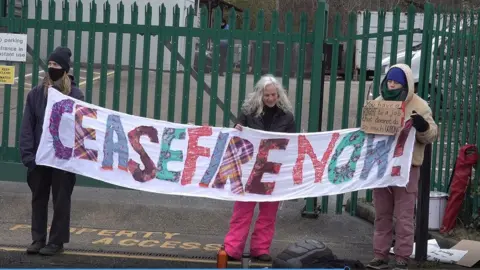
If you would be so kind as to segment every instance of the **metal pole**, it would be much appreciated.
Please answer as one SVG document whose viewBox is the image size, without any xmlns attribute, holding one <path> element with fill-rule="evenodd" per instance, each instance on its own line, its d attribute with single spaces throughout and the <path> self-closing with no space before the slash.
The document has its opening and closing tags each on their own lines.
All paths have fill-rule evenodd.
<svg viewBox="0 0 480 270">
<path fill-rule="evenodd" d="M 7 9 L 7 1 L 9 0 L 0 0 L 0 17 L 6 17 Z"/>
<path fill-rule="evenodd" d="M 429 204 L 430 194 L 431 161 L 432 147 L 433 145 L 429 144 L 425 147 L 424 157 L 424 161 L 421 167 L 420 171 L 420 175 L 418 193 L 418 200 L 416 216 L 416 239 L 415 260 L 419 262 L 427 260 L 427 256 L 428 230 Z"/>
<path fill-rule="evenodd" d="M 251 262 L 251 257 L 249 253 L 243 253 L 242 255 L 241 264 L 241 268 L 250 268 Z"/>
</svg>

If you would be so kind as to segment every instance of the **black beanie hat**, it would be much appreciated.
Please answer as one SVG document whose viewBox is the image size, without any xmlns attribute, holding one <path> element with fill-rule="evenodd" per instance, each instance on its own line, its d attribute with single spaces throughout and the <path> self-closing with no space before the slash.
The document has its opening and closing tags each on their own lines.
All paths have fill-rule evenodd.
<svg viewBox="0 0 480 270">
<path fill-rule="evenodd" d="M 57 47 L 51 54 L 49 57 L 48 61 L 53 61 L 60 65 L 64 71 L 68 73 L 70 68 L 70 58 L 72 54 L 70 49 L 66 47 Z"/>
</svg>

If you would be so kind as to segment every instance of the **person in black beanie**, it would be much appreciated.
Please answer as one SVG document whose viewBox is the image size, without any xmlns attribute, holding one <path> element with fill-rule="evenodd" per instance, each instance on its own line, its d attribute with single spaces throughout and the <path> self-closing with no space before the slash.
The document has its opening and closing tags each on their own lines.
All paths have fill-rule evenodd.
<svg viewBox="0 0 480 270">
<path fill-rule="evenodd" d="M 19 145 L 22 163 L 27 167 L 27 182 L 32 194 L 32 206 L 31 231 L 33 242 L 27 249 L 27 253 L 32 254 L 53 255 L 63 252 L 63 244 L 69 242 L 70 230 L 71 197 L 76 180 L 75 174 L 58 169 L 44 166 L 36 165 L 35 159 L 41 136 L 47 100 L 48 89 L 52 87 L 66 95 L 79 100 L 84 100 L 84 95 L 80 89 L 76 87 L 74 77 L 69 75 L 71 51 L 64 47 L 57 47 L 48 58 L 48 73 L 45 77 L 42 85 L 36 86 L 28 93 L 23 117 Z M 48 242 L 47 241 L 47 229 L 48 207 L 50 192 L 52 192 L 54 212 Z"/>
</svg>

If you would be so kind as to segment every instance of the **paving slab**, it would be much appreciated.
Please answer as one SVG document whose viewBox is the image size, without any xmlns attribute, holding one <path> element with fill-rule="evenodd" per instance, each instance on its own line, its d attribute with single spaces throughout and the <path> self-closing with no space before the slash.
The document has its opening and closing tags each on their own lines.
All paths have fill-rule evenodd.
<svg viewBox="0 0 480 270">
<path fill-rule="evenodd" d="M 118 264 L 127 267 L 151 267 L 153 260 L 163 267 L 183 267 L 170 265 L 177 263 L 189 263 L 188 267 L 214 267 L 215 256 L 228 229 L 233 202 L 208 199 L 164 195 L 128 190 L 76 187 L 72 197 L 71 240 L 66 246 L 66 254 L 52 259 L 44 258 L 40 259 L 29 256 L 19 257 L 13 253 L 23 254 L 26 247 L 31 242 L 30 231 L 31 195 L 26 183 L 10 182 L 2 182 L 2 188 L 0 192 L 0 211 L 3 215 L 0 224 L 0 261 L 11 261 L 11 266 L 20 266 L 18 260 L 46 265 L 50 262 L 62 264 L 60 257 L 74 266 L 95 265 L 99 267 L 112 260 L 124 260 L 129 257 L 131 261 Z M 286 201 L 278 213 L 275 238 L 272 245 L 271 252 L 274 257 L 293 242 L 308 239 L 314 239 L 324 242 L 339 257 L 367 262 L 371 257 L 372 226 L 367 222 L 347 214 L 325 214 L 316 219 L 307 219 L 300 216 L 305 201 Z M 76 257 L 87 257 L 82 261 Z M 246 249 L 248 253 L 249 242 Z M 141 264 L 142 259 L 146 264 Z"/>
</svg>

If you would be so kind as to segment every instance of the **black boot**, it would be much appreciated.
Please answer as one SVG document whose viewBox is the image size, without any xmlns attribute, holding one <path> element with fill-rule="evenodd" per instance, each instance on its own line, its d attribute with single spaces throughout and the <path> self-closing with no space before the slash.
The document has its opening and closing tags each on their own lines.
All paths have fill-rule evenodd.
<svg viewBox="0 0 480 270">
<path fill-rule="evenodd" d="M 49 243 L 49 244 L 40 250 L 39 253 L 42 255 L 48 256 L 52 256 L 58 254 L 63 253 L 64 250 L 63 245 L 64 244 L 56 245 L 58 244 Z"/>
<path fill-rule="evenodd" d="M 27 249 L 27 254 L 38 254 L 41 249 L 45 247 L 45 242 L 39 241 L 34 241 Z"/>
<path fill-rule="evenodd" d="M 272 257 L 270 255 L 266 254 L 263 254 L 254 258 L 260 261 L 267 262 L 272 261 Z"/>
</svg>

